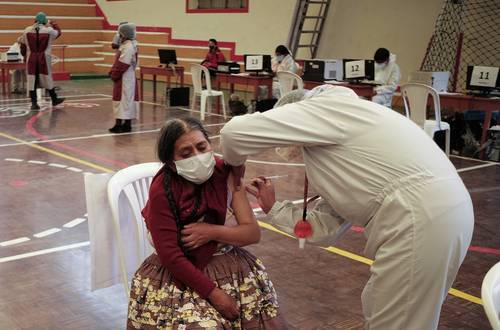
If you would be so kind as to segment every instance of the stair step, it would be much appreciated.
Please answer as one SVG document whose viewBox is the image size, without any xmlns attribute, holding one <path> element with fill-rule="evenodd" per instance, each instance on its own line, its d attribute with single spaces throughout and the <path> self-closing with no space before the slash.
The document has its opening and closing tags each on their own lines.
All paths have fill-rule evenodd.
<svg viewBox="0 0 500 330">
<path fill-rule="evenodd" d="M 62 30 L 67 29 L 87 29 L 98 30 L 102 29 L 103 18 L 97 17 L 69 17 L 59 16 L 53 17 L 53 16 L 48 19 L 54 19 L 59 25 Z M 9 15 L 0 15 L 0 30 L 22 30 L 29 26 L 33 24 L 33 16 Z"/>
<path fill-rule="evenodd" d="M 38 12 L 43 11 L 49 16 L 95 16 L 96 12 L 95 5 L 91 4 L 77 4 L 55 3 L 49 3 L 45 2 L 41 3 L 25 2 L 21 2 L 17 3 L 13 2 L 0 2 L 0 15 L 30 15 L 34 17 Z"/>
<path fill-rule="evenodd" d="M 15 2 L 32 3 L 36 3 L 37 6 L 40 3 L 48 3 L 67 4 L 89 4 L 89 1 L 87 0 L 55 0 L 51 1 L 45 0 L 11 0 L 2 2 Z"/>
</svg>

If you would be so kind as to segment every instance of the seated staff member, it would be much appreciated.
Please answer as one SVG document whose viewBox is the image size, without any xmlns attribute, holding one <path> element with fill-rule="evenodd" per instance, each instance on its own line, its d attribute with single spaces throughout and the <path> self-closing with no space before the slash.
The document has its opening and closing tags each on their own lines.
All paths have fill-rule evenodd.
<svg viewBox="0 0 500 330">
<path fill-rule="evenodd" d="M 291 72 L 297 74 L 300 67 L 298 63 L 296 63 L 287 47 L 283 45 L 278 45 L 275 51 L 275 55 L 272 59 L 271 64 L 272 71 L 276 74 L 278 72 L 282 71 Z M 277 99 L 280 98 L 280 86 L 279 82 L 276 77 L 273 82 L 272 88 L 272 92 L 273 98 Z"/>
<path fill-rule="evenodd" d="M 211 38 L 209 41 L 208 45 L 209 47 L 209 51 L 206 55 L 205 59 L 203 60 L 201 64 L 211 70 L 216 71 L 218 66 L 219 61 L 220 62 L 224 62 L 225 61 L 225 57 L 218 47 L 216 39 Z"/>
<path fill-rule="evenodd" d="M 272 59 L 271 66 L 274 73 L 281 71 L 286 71 L 291 72 L 296 74 L 300 67 L 298 63 L 296 63 L 287 47 L 283 45 L 278 45 L 275 51 L 275 55 Z"/>
<path fill-rule="evenodd" d="M 215 158 L 207 131 L 197 119 L 189 117 L 173 119 L 167 122 L 160 132 L 157 153 L 164 166 L 152 180 L 148 201 L 142 212 L 156 252 L 145 260 L 134 276 L 130 293 L 128 320 L 128 329 L 287 329 L 280 315 L 275 291 L 263 265 L 257 258 L 240 247 L 256 243 L 260 240 L 260 229 L 256 221 L 244 190 L 233 191 L 229 167 L 219 158 Z M 235 219 L 226 219 L 229 204 Z"/>
<path fill-rule="evenodd" d="M 365 255 L 375 260 L 370 268 L 371 276 L 362 293 L 363 311 L 367 329 L 393 330 L 406 329 L 437 329 L 441 307 L 464 259 L 471 241 L 474 224 L 473 205 L 469 194 L 455 168 L 446 155 L 422 129 L 407 118 L 394 111 L 384 111 L 384 107 L 373 102 L 360 99 L 350 88 L 324 85 L 307 92 L 297 90 L 287 94 L 303 93 L 298 102 L 281 106 L 266 112 L 235 117 L 228 122 L 220 132 L 221 148 L 225 162 L 233 166 L 236 184 L 240 187 L 246 158 L 270 148 L 296 146 L 302 149 L 309 184 L 340 217 L 319 217 L 312 223 L 314 240 L 321 240 L 323 236 L 336 236 L 345 219 L 356 225 L 365 227 Z M 291 203 L 271 203 L 262 207 L 271 214 L 272 223 L 282 230 L 292 234 L 297 218 L 291 211 Z M 261 184 L 258 189 L 266 188 Z"/>
<path fill-rule="evenodd" d="M 372 101 L 385 106 L 391 108 L 393 96 L 398 87 L 401 78 L 399 66 L 396 63 L 396 55 L 392 54 L 385 48 L 378 48 L 374 55 L 375 65 L 375 81 L 381 84 L 381 85 L 374 88 L 376 95 L 373 96 Z"/>
</svg>

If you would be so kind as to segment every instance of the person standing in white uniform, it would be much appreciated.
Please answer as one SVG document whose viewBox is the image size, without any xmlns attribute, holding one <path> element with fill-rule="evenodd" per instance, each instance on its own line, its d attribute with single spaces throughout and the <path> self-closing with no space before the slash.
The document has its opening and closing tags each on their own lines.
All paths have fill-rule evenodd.
<svg viewBox="0 0 500 330">
<path fill-rule="evenodd" d="M 374 55 L 375 65 L 375 82 L 382 84 L 374 89 L 376 95 L 373 96 L 372 101 L 385 106 L 391 109 L 393 96 L 398 87 L 401 78 L 399 66 L 396 63 L 396 55 L 391 53 L 385 48 L 378 48 Z"/>
<path fill-rule="evenodd" d="M 121 42 L 118 50 L 116 54 L 115 61 L 110 72 L 110 76 L 114 83 L 113 88 L 113 108 L 116 120 L 115 125 L 108 130 L 113 133 L 126 133 L 131 131 L 131 123 L 132 119 L 137 119 L 139 110 L 139 102 L 138 86 L 135 71 L 138 64 L 138 50 L 136 38 L 136 26 L 132 23 L 125 23 L 120 25 L 118 30 L 121 37 Z"/>
<path fill-rule="evenodd" d="M 371 276 L 362 293 L 363 311 L 367 329 L 437 329 L 442 304 L 464 258 L 472 237 L 474 217 L 470 196 L 456 170 L 447 157 L 422 129 L 405 117 L 393 111 L 386 111 L 378 104 L 358 98 L 354 91 L 344 87 L 319 87 L 305 94 L 302 101 L 284 105 L 266 112 L 236 117 L 229 121 L 221 131 L 221 147 L 225 161 L 234 167 L 233 172 L 242 176 L 247 156 L 256 154 L 268 148 L 298 146 L 302 148 L 306 172 L 310 184 L 334 213 L 330 216 L 318 217 L 312 222 L 313 236 L 310 241 L 335 236 L 343 227 L 343 218 L 356 225 L 365 227 L 366 245 L 364 253 L 375 260 L 370 268 Z M 288 233 L 293 233 L 293 227 L 301 217 L 293 214 L 292 205 L 280 203 L 271 207 L 272 223 Z"/>
</svg>

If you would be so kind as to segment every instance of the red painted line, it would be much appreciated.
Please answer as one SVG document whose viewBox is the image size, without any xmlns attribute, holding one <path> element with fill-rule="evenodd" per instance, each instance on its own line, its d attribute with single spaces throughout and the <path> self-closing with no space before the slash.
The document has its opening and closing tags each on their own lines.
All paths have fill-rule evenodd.
<svg viewBox="0 0 500 330">
<path fill-rule="evenodd" d="M 137 31 L 142 32 L 162 32 L 167 34 L 166 40 L 167 44 L 175 45 L 192 46 L 207 46 L 207 40 L 176 39 L 172 37 L 173 32 L 171 27 L 164 27 L 142 26 L 137 26 Z M 110 24 L 108 19 L 106 15 L 99 5 L 96 0 L 87 0 L 91 4 L 96 4 L 96 16 L 104 18 L 102 21 L 102 25 L 104 30 L 112 30 L 116 31 L 119 25 L 114 25 Z M 218 44 L 219 47 L 230 48 L 230 57 L 232 61 L 243 61 L 244 57 L 243 55 L 236 55 L 236 42 L 229 42 L 219 41 Z"/>
<path fill-rule="evenodd" d="M 476 246 L 470 246 L 469 249 L 469 251 L 481 252 L 482 253 L 491 254 L 500 255 L 500 250 L 491 248 Z"/>
<path fill-rule="evenodd" d="M 500 255 L 500 250 L 498 249 L 484 247 L 476 246 L 470 246 L 468 250 L 471 251 L 483 253 L 487 254 L 491 254 Z M 357 233 L 363 233 L 365 230 L 365 228 L 357 226 L 353 226 L 352 225 L 351 230 Z"/>
<path fill-rule="evenodd" d="M 28 185 L 28 182 L 23 180 L 11 180 L 9 183 L 10 186 L 15 188 L 19 188 Z"/>
<path fill-rule="evenodd" d="M 84 150 L 66 145 L 62 143 L 56 142 L 46 142 L 49 144 L 58 148 L 67 150 L 79 155 L 88 157 L 113 165 L 123 168 L 128 167 L 129 164 L 120 161 L 107 158 L 89 151 Z M 49 140 L 48 137 L 38 132 L 34 127 L 34 125 L 38 119 L 42 116 L 48 112 L 41 112 L 35 116 L 31 117 L 26 123 L 26 130 L 33 136 L 42 141 Z M 56 108 L 54 111 L 58 111 Z"/>
</svg>

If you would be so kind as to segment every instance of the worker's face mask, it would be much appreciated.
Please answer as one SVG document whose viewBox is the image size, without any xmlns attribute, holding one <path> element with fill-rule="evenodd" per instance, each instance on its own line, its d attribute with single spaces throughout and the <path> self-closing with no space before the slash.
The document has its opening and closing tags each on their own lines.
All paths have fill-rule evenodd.
<svg viewBox="0 0 500 330">
<path fill-rule="evenodd" d="M 212 175 L 216 164 L 213 152 L 208 152 L 177 161 L 174 161 L 176 169 L 178 174 L 187 180 L 196 184 L 201 184 L 207 181 Z"/>
<path fill-rule="evenodd" d="M 282 62 L 283 61 L 285 56 L 283 55 L 280 55 L 276 56 L 276 58 L 278 62 Z"/>
<path fill-rule="evenodd" d="M 382 62 L 384 63 L 377 63 L 376 62 L 375 67 L 380 70 L 386 68 L 387 64 L 387 62 Z"/>
</svg>

